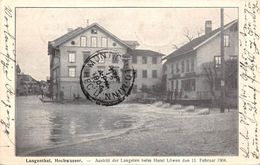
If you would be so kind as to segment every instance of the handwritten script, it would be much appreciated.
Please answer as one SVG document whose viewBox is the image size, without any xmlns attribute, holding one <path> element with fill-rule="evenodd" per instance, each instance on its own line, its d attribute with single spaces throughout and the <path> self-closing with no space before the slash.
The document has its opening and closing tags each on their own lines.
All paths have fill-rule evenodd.
<svg viewBox="0 0 260 165">
<path fill-rule="evenodd" d="M 259 16 L 260 12 L 258 1 L 250 1 L 246 2 L 243 9 L 244 15 L 240 21 L 242 21 L 242 25 L 240 33 L 240 80 L 240 104 L 242 104 L 242 108 L 240 109 L 239 116 L 240 128 L 239 132 L 240 140 L 240 150 L 242 154 L 245 158 L 252 158 L 259 159 L 259 139 L 258 134 L 259 129 L 258 125 L 257 116 L 259 112 L 257 107 L 258 105 L 257 101 L 260 93 L 259 88 L 260 83 L 257 79 L 257 75 L 260 73 L 256 62 L 259 58 L 259 48 L 257 44 L 259 41 L 259 30 L 257 26 L 257 20 Z"/>
<path fill-rule="evenodd" d="M 3 31 L 0 33 L 3 33 L 4 40 L 3 47 L 4 48 L 2 52 L 0 52 L 1 56 L 1 62 L 3 77 L 1 81 L 1 88 L 3 87 L 5 92 L 1 95 L 1 113 L 0 124 L 1 128 L 3 128 L 3 132 L 11 143 L 14 144 L 10 137 L 12 120 L 10 114 L 11 110 L 14 109 L 14 104 L 13 100 L 15 93 L 15 89 L 14 85 L 15 83 L 14 74 L 13 74 L 15 70 L 15 39 L 14 35 L 10 30 L 10 26 L 13 26 L 12 22 L 14 22 L 14 18 L 13 11 L 9 6 L 5 6 L 4 9 L 3 22 L 4 20 L 3 27 Z"/>
</svg>

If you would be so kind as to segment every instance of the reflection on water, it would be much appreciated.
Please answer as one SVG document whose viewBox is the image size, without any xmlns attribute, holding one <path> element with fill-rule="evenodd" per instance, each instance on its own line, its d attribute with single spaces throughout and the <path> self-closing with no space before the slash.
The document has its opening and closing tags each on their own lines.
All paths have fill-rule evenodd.
<svg viewBox="0 0 260 165">
<path fill-rule="evenodd" d="M 64 133 L 65 132 L 62 127 L 63 125 L 63 118 L 60 116 L 51 116 L 49 120 L 51 122 L 50 135 L 49 140 L 54 143 L 56 143 L 61 142 L 64 138 L 63 139 Z"/>
<path fill-rule="evenodd" d="M 16 99 L 16 143 L 17 147 L 16 149 L 17 153 L 27 151 L 38 147 L 42 147 L 47 145 L 49 140 L 50 133 L 49 129 L 51 123 L 47 120 L 46 119 L 50 118 L 50 112 L 45 110 L 44 106 L 42 106 L 40 101 L 35 97 L 22 97 Z"/>
<path fill-rule="evenodd" d="M 48 147 L 63 144 L 68 144 L 76 142 L 89 137 L 99 135 L 109 130 L 118 130 L 131 127 L 137 120 L 127 115 L 112 113 L 106 107 L 94 105 L 76 105 L 66 104 L 44 103 L 40 102 L 38 98 L 34 96 L 17 98 L 16 117 L 16 134 L 17 154 L 21 155 L 26 152 Z"/>
<path fill-rule="evenodd" d="M 69 133 L 72 135 L 76 134 L 76 123 L 73 121 L 71 121 L 69 127 Z"/>
</svg>

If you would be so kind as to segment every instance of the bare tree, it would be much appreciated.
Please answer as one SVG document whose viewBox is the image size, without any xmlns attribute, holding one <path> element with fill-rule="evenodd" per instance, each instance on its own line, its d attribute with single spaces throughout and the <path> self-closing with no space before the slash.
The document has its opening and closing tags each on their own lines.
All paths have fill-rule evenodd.
<svg viewBox="0 0 260 165">
<path fill-rule="evenodd" d="M 188 28 L 184 28 L 184 36 L 190 41 L 188 42 L 192 41 L 193 37 L 194 39 L 194 34 L 193 36 Z"/>
<path fill-rule="evenodd" d="M 207 80 L 210 90 L 211 98 L 211 102 L 212 106 L 216 103 L 217 99 L 217 96 L 216 98 L 214 87 L 215 89 L 216 82 L 219 76 L 218 77 L 218 73 L 216 67 L 215 68 L 214 63 L 210 62 L 211 63 L 206 63 L 202 64 L 203 71 L 207 78 Z"/>
<path fill-rule="evenodd" d="M 204 31 L 203 28 L 200 28 L 195 31 L 197 32 L 192 32 L 189 28 L 185 27 L 183 30 L 183 35 L 186 36 L 184 37 L 188 39 L 188 42 L 189 42 L 193 40 L 196 36 L 197 34 L 197 37 L 201 37 L 199 36 L 203 35 Z M 179 49 L 180 46 L 186 44 L 187 42 L 182 43 L 178 44 L 174 43 L 172 45 L 173 49 L 175 50 Z"/>
</svg>

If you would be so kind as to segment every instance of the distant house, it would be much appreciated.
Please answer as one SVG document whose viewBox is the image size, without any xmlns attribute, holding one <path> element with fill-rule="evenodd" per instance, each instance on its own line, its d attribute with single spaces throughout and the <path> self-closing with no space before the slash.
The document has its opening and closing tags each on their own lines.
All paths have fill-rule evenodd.
<svg viewBox="0 0 260 165">
<path fill-rule="evenodd" d="M 31 76 L 27 74 L 24 74 L 21 70 L 19 66 L 20 65 L 16 65 L 16 93 L 18 96 L 21 95 L 31 95 L 40 94 L 40 86 L 38 81 L 36 80 Z"/>
<path fill-rule="evenodd" d="M 212 96 L 211 88 L 218 98 L 220 95 L 220 68 L 221 64 L 220 47 L 220 28 L 212 30 L 211 21 L 205 21 L 205 33 L 206 34 L 194 39 L 181 47 L 167 56 L 165 58 L 166 62 L 164 64 L 164 73 L 166 77 L 167 83 L 167 90 L 172 92 L 177 91 L 177 95 L 178 99 L 189 99 L 193 100 L 206 99 L 210 99 Z M 226 77 L 235 77 L 231 80 L 226 80 L 226 88 L 228 84 L 229 89 L 233 89 L 233 91 L 237 91 L 237 71 L 236 67 L 238 54 L 238 46 L 239 42 L 238 37 L 238 20 L 234 20 L 224 26 L 224 45 L 225 61 L 235 61 L 234 70 L 230 69 L 226 71 Z M 210 85 L 210 82 L 212 77 L 212 81 Z"/>
<path fill-rule="evenodd" d="M 65 99 L 72 99 L 76 96 L 85 97 L 80 87 L 79 78 L 81 69 L 86 58 L 96 51 L 106 48 L 111 48 L 123 55 L 128 55 L 133 63 L 134 67 L 137 71 L 137 80 L 135 83 L 135 89 L 139 88 L 143 85 L 151 85 L 157 82 L 161 74 L 161 69 L 162 65 L 161 60 L 161 54 L 153 51 L 135 49 L 140 44 L 136 41 L 121 40 L 117 37 L 97 23 L 94 23 L 84 28 L 80 27 L 73 30 L 71 28 L 69 32 L 54 40 L 49 42 L 48 47 L 48 53 L 50 57 L 50 87 L 52 95 L 58 100 L 61 98 L 60 95 L 62 91 Z M 97 67 L 101 70 L 106 71 L 110 65 L 117 67 L 119 72 L 121 65 L 116 61 L 104 59 L 106 61 L 100 61 Z M 91 70 L 84 70 L 84 77 L 90 75 Z M 159 67 L 154 67 L 155 72 L 150 70 L 152 65 Z M 142 75 L 144 79 L 141 79 Z"/>
</svg>

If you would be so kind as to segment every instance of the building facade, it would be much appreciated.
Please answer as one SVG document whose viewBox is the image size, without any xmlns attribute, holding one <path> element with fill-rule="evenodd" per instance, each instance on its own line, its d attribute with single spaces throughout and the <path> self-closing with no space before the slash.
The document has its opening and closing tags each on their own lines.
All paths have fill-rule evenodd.
<svg viewBox="0 0 260 165">
<path fill-rule="evenodd" d="M 220 28 L 212 30 L 211 25 L 211 21 L 206 21 L 205 26 L 205 33 L 206 34 L 194 39 L 190 42 L 184 45 L 172 53 L 165 57 L 166 61 L 164 64 L 164 73 L 166 77 L 167 81 L 167 91 L 173 92 L 173 98 L 182 99 L 197 100 L 210 99 L 213 95 L 220 96 L 220 68 L 221 64 L 220 47 Z M 225 73 L 227 78 L 226 83 L 226 87 L 229 89 L 233 89 L 233 91 L 237 91 L 237 60 L 239 51 L 238 46 L 238 21 L 234 20 L 224 26 L 224 55 L 225 63 L 230 62 L 234 64 L 232 68 L 226 68 Z M 232 80 L 228 79 L 228 76 L 232 78 Z"/>
<path fill-rule="evenodd" d="M 162 58 L 163 54 L 149 50 L 144 50 L 136 49 L 134 50 L 128 51 L 131 56 L 132 60 L 132 64 L 136 72 L 135 85 L 134 83 L 133 89 L 133 93 L 143 92 L 142 91 L 142 89 L 146 89 L 144 88 L 150 89 L 162 82 Z"/>
<path fill-rule="evenodd" d="M 134 57 L 135 51 L 139 52 L 148 52 L 144 50 L 139 50 L 135 48 L 139 45 L 137 41 L 124 41 L 120 39 L 105 29 L 97 23 L 94 23 L 84 28 L 80 27 L 73 30 L 72 29 L 66 34 L 60 37 L 53 41 L 50 41 L 48 45 L 48 53 L 50 57 L 50 77 L 51 87 L 50 87 L 53 97 L 59 100 L 61 97 L 61 92 L 64 99 L 72 99 L 76 97 L 85 97 L 81 90 L 79 82 L 80 72 L 86 58 L 95 52 L 102 49 L 106 48 L 110 48 L 117 51 L 122 55 L 129 55 L 130 61 L 135 60 L 131 58 Z M 108 60 L 106 59 L 99 62 L 97 68 L 104 71 L 108 70 L 109 66 L 114 66 L 119 72 L 122 64 L 119 62 L 112 59 Z M 157 63 L 159 68 L 156 74 L 160 75 L 162 65 L 161 60 L 158 59 Z M 83 76 L 89 76 L 92 71 L 84 70 Z M 135 67 L 142 68 L 138 65 L 143 65 L 139 62 L 136 64 L 134 64 L 134 69 Z M 155 56 L 152 54 L 160 54 L 156 52 L 150 51 L 151 56 Z M 141 80 L 137 80 L 136 83 L 138 84 L 142 84 Z M 138 54 L 138 59 L 139 61 L 142 54 Z M 154 79 L 154 83 L 159 79 L 159 75 L 158 78 Z M 142 55 L 147 57 L 147 54 Z M 148 66 L 143 66 L 148 68 Z"/>
</svg>

